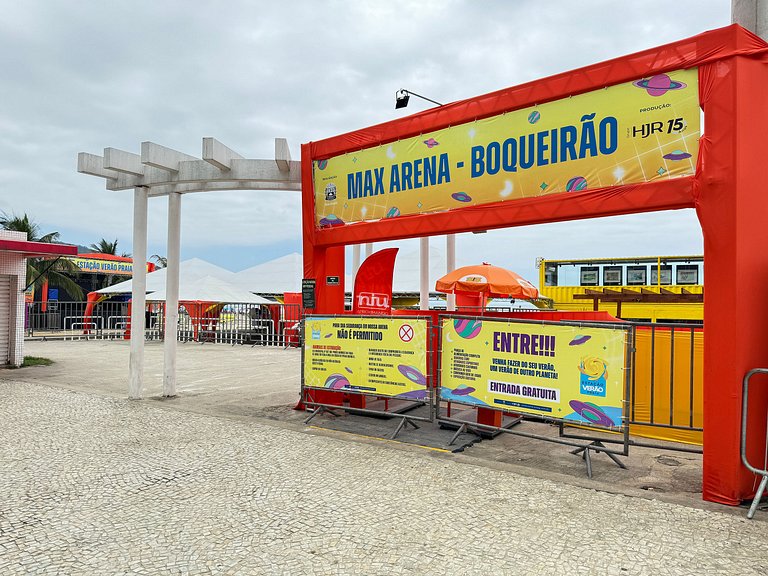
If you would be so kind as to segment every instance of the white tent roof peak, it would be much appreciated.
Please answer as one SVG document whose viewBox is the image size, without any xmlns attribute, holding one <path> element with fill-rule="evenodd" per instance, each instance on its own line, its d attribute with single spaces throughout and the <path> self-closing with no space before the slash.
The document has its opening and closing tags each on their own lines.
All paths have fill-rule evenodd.
<svg viewBox="0 0 768 576">
<path fill-rule="evenodd" d="M 273 293 L 300 292 L 303 275 L 303 258 L 301 254 L 295 252 L 246 269 L 236 274 L 234 281 L 237 285 L 251 292 L 271 294 Z"/>
<path fill-rule="evenodd" d="M 205 276 L 210 276 L 231 282 L 236 275 L 232 272 L 197 257 L 181 262 L 179 268 L 179 283 L 181 287 Z M 167 268 L 162 268 L 146 275 L 146 292 L 154 292 L 165 289 L 167 272 Z M 98 293 L 105 294 L 130 293 L 132 289 L 132 280 L 128 280 L 99 290 Z"/>
<path fill-rule="evenodd" d="M 178 302 L 193 301 L 260 304 L 269 304 L 275 302 L 249 292 L 225 280 L 211 276 L 205 276 L 180 286 Z M 147 296 L 147 301 L 166 301 L 165 289 L 161 289 Z"/>
</svg>

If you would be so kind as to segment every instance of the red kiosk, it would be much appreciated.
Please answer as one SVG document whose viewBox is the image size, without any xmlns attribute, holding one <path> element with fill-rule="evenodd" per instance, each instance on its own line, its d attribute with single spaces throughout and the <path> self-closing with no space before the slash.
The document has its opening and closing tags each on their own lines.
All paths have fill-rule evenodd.
<svg viewBox="0 0 768 576">
<path fill-rule="evenodd" d="M 764 288 L 768 270 L 768 207 L 760 185 L 764 160 L 764 141 L 768 128 L 768 109 L 764 100 L 768 84 L 768 44 L 735 24 L 667 45 L 430 110 L 418 114 L 302 146 L 304 278 L 316 280 L 316 308 L 311 313 L 344 314 L 344 245 L 653 211 L 695 208 L 703 229 L 705 258 L 708 275 L 705 307 L 704 446 L 703 498 L 733 506 L 754 495 L 753 475 L 740 463 L 741 380 L 749 369 L 768 365 L 768 298 L 755 298 Z M 321 219 L 316 209 L 319 194 L 331 199 L 392 192 L 378 189 L 380 174 L 377 167 L 348 181 L 348 196 L 334 186 L 318 191 L 314 170 L 330 160 L 415 137 L 431 148 L 440 144 L 434 132 L 629 83 L 655 97 L 686 85 L 671 77 L 675 71 L 693 78 L 698 88 L 698 101 L 706 120 L 706 131 L 699 140 L 693 173 L 674 175 L 661 166 L 658 173 L 627 183 L 619 174 L 614 185 L 602 180 L 596 184 L 574 177 L 558 189 L 544 180 L 535 195 L 475 203 L 461 190 L 452 195 L 458 205 L 431 209 L 427 201 L 418 213 L 393 212 L 375 219 L 358 217 L 345 222 L 327 214 Z M 754 461 L 763 453 L 768 396 L 756 387 L 750 397 L 750 420 L 747 427 L 748 453 Z M 668 126 L 647 125 L 621 126 L 621 133 L 606 119 L 602 153 L 610 154 L 612 133 L 624 137 L 624 130 L 634 130 L 638 140 Z M 683 150 L 671 150 L 663 156 L 670 162 L 692 156 Z M 472 157 L 467 149 L 466 162 L 481 162 L 473 147 Z M 673 117 L 668 130 L 685 130 Z M 539 119 L 534 108 L 528 119 L 532 124 Z M 489 146 L 486 159 L 500 152 Z M 566 128 L 557 135 L 568 137 Z M 656 107 L 665 107 L 663 97 Z"/>
</svg>

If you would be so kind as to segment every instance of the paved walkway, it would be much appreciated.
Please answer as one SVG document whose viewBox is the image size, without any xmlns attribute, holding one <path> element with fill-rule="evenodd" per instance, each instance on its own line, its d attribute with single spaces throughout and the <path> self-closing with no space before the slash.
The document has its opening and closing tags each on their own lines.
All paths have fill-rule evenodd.
<svg viewBox="0 0 768 576">
<path fill-rule="evenodd" d="M 293 348 L 286 350 L 276 347 L 189 343 L 178 343 L 177 352 L 177 392 L 181 398 L 195 398 L 196 405 L 206 405 L 206 397 L 211 397 L 213 406 L 228 405 L 232 402 L 258 409 L 285 404 L 296 403 L 299 397 L 301 378 L 301 350 Z M 26 341 L 23 352 L 28 356 L 41 356 L 54 360 L 54 364 L 45 368 L 23 371 L 25 379 L 58 386 L 122 398 L 128 396 L 128 374 L 130 342 L 123 340 L 86 340 L 60 341 Z M 145 343 L 144 397 L 159 397 L 162 393 L 164 351 L 163 342 L 153 341 Z M 8 376 L 0 373 L 0 380 Z"/>
<path fill-rule="evenodd" d="M 163 343 L 150 341 L 146 346 L 145 393 L 149 403 L 166 408 L 243 420 L 268 419 L 276 425 L 304 431 L 302 421 L 306 416 L 290 409 L 299 397 L 301 367 L 299 349 L 182 343 L 178 347 L 178 397 L 162 401 Z M 593 458 L 594 478 L 588 479 L 583 461 L 563 446 L 517 436 L 503 435 L 490 442 L 482 442 L 452 458 L 599 490 L 656 498 L 696 507 L 722 508 L 701 501 L 701 455 L 633 447 L 626 461 L 629 470 L 618 469 L 604 454 Z M 0 380 L 21 375 L 27 381 L 119 398 L 127 397 L 129 345 L 127 341 L 34 341 L 25 343 L 26 354 L 46 357 L 56 361 L 52 366 L 0 372 Z M 557 435 L 556 429 L 546 425 L 526 422 L 517 426 L 516 430 L 545 435 Z M 422 443 L 425 426 L 417 431 L 405 430 L 398 436 L 398 440 Z M 394 431 L 395 423 L 359 419 L 382 425 L 386 437 Z M 311 423 L 321 427 L 336 426 L 329 417 L 321 416 Z M 358 429 L 348 424 L 342 428 L 366 434 L 365 427 Z M 444 434 L 445 449 L 452 434 Z"/>
<path fill-rule="evenodd" d="M 249 422 L 162 408 L 155 404 L 118 399 L 20 381 L 6 373 L 0 383 L 0 574 L 479 574 L 583 574 L 642 575 L 693 574 L 762 575 L 768 574 L 768 524 L 733 515 L 601 492 L 462 463 L 444 455 L 417 449 L 395 449 L 384 443 L 357 443 L 253 421 Z"/>
</svg>

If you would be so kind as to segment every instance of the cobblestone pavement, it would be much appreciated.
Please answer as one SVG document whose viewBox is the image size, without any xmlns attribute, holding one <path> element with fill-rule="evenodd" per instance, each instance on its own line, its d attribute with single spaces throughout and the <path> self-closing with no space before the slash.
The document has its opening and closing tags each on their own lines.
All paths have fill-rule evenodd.
<svg viewBox="0 0 768 576">
<path fill-rule="evenodd" d="M 768 532 L 765 522 L 650 500 L 614 495 L 457 462 L 442 454 L 379 444 L 352 442 L 306 432 L 160 408 L 147 403 L 108 398 L 6 379 L 0 383 L 0 574 L 480 574 L 593 574 L 640 575 L 693 574 L 768 575 Z"/>
</svg>

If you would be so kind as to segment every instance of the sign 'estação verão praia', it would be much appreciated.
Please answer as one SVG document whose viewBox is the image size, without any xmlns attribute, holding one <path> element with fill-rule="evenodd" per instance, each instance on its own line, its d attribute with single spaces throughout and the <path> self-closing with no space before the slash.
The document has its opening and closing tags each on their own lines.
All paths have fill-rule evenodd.
<svg viewBox="0 0 768 576">
<path fill-rule="evenodd" d="M 81 273 L 96 273 L 120 275 L 125 275 L 130 276 L 133 272 L 133 263 L 124 261 L 115 261 L 76 257 L 65 258 L 76 265 Z"/>
<path fill-rule="evenodd" d="M 445 210 L 504 201 L 692 175 L 695 171 L 700 133 L 700 112 L 698 96 L 698 72 L 696 68 L 655 76 L 439 130 L 411 138 L 313 162 L 316 225 L 322 227 Z"/>
</svg>

